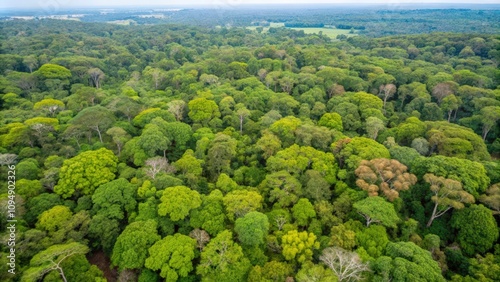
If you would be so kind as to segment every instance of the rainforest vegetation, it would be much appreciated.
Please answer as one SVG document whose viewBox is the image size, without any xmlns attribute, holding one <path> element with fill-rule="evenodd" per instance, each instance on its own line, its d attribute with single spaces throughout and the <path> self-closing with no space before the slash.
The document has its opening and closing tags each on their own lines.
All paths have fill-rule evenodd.
<svg viewBox="0 0 500 282">
<path fill-rule="evenodd" d="M 15 246 L 1 245 L 0 281 L 230 281 L 324 281 L 500 281 L 499 217 L 500 213 L 500 36 L 486 33 L 427 33 L 381 37 L 352 36 L 338 39 L 281 27 L 262 32 L 241 27 L 208 27 L 166 24 L 126 26 L 46 19 L 0 21 L 0 201 L 3 208 L 0 222 L 2 243 L 9 240 L 9 213 L 16 215 Z M 8 273 L 11 249 L 15 249 L 15 274 Z M 15 172 L 15 194 L 10 192 L 11 175 L 12 166 Z M 15 211 L 6 209 L 15 202 Z"/>
</svg>

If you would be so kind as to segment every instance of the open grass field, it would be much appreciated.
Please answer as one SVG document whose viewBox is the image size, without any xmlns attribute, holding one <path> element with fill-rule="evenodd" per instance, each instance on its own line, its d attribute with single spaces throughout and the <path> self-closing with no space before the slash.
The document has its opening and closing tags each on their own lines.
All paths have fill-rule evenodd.
<svg viewBox="0 0 500 282">
<path fill-rule="evenodd" d="M 301 28 L 299 27 L 295 28 L 296 27 L 290 29 L 298 30 L 302 30 L 307 34 L 319 34 L 319 32 L 321 32 L 325 35 L 329 36 L 330 38 L 335 39 L 338 35 L 343 34 L 349 37 L 358 35 L 356 33 L 352 34 L 349 33 L 350 30 L 343 29 L 329 28 Z M 284 27 L 284 23 L 270 23 L 270 27 L 280 27 Z M 248 29 L 252 30 L 256 30 L 257 26 L 249 26 Z M 269 28 L 269 27 L 264 27 L 262 32 L 267 32 Z"/>
<path fill-rule="evenodd" d="M 354 36 L 358 35 L 356 33 L 352 34 L 348 34 L 350 30 L 343 29 L 329 28 L 292 28 L 290 29 L 299 30 L 303 30 L 307 34 L 313 34 L 313 33 L 317 34 L 321 31 L 323 34 L 335 39 L 338 35 L 343 34 L 349 37 L 350 36 Z"/>
</svg>

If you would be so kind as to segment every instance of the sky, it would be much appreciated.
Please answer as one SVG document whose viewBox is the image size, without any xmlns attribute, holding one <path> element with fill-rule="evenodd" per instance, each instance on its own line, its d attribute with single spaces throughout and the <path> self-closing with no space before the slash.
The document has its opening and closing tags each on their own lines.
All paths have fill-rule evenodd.
<svg viewBox="0 0 500 282">
<path fill-rule="evenodd" d="M 51 7 L 52 9 L 56 8 L 61 10 L 79 7 L 99 7 L 122 6 L 173 6 L 180 7 L 197 6 L 202 5 L 208 7 L 227 7 L 233 8 L 248 4 L 306 4 L 317 3 L 326 4 L 330 3 L 335 4 L 354 4 L 353 1 L 339 0 L 209 0 L 205 1 L 197 0 L 83 0 L 0 0 L 0 9 L 5 8 L 27 8 L 34 9 Z M 359 0 L 354 3 L 359 4 L 363 3 L 370 4 L 385 4 L 390 5 L 428 3 L 462 3 L 485 4 L 499 4 L 500 0 Z"/>
</svg>

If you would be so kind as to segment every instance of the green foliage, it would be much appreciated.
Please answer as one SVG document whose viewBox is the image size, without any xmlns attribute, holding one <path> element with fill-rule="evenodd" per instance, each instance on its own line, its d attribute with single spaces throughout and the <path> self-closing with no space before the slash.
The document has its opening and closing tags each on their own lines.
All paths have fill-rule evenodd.
<svg viewBox="0 0 500 282">
<path fill-rule="evenodd" d="M 387 148 L 373 140 L 368 138 L 362 137 L 354 137 L 346 142 L 339 151 L 338 156 L 342 161 L 347 169 L 352 170 L 352 171 L 359 166 L 359 163 L 363 160 L 369 160 L 377 158 L 390 158 L 390 154 Z"/>
<path fill-rule="evenodd" d="M 320 244 L 316 240 L 316 236 L 312 233 L 308 233 L 307 231 L 299 232 L 296 230 L 291 230 L 281 237 L 281 241 L 282 241 L 281 245 L 283 249 L 282 253 L 286 260 L 292 261 L 296 261 L 301 264 L 312 259 L 313 251 L 315 249 L 319 249 Z"/>
<path fill-rule="evenodd" d="M 188 103 L 189 111 L 188 115 L 195 123 L 200 123 L 204 126 L 208 125 L 208 122 L 214 118 L 219 118 L 221 115 L 219 111 L 219 108 L 215 102 L 211 100 L 207 100 L 206 98 L 197 98 L 192 100 Z"/>
<path fill-rule="evenodd" d="M 242 217 L 238 218 L 235 222 L 234 230 L 238 234 L 238 238 L 242 245 L 251 246 L 256 246 L 264 244 L 264 239 L 267 234 L 269 230 L 269 224 L 267 216 L 259 212 L 254 211 L 246 214 Z"/>
<path fill-rule="evenodd" d="M 243 216 L 248 213 L 252 211 L 256 211 L 262 209 L 262 204 L 263 198 L 258 192 L 245 190 L 237 190 L 230 192 L 224 196 L 223 201 L 226 210 L 227 216 L 232 222 L 237 218 Z"/>
<path fill-rule="evenodd" d="M 91 263 L 106 267 L 103 252 L 119 270 L 105 273 L 114 280 L 161 281 L 443 281 L 440 272 L 452 281 L 498 281 L 498 228 L 500 168 L 497 161 L 500 150 L 500 116 L 499 63 L 497 12 L 493 10 L 393 10 L 380 26 L 369 13 L 306 9 L 295 14 L 278 10 L 264 13 L 266 20 L 237 9 L 221 17 L 208 10 L 190 9 L 161 18 L 116 13 L 106 14 L 86 13 L 81 21 L 1 21 L 2 43 L 0 58 L 0 195 L 1 206 L 12 207 L 12 172 L 6 165 L 16 164 L 16 276 L 10 276 L 5 255 L 1 260 L 0 281 L 105 281 L 102 273 L 84 257 L 88 249 L 58 262 L 62 255 L 53 256 L 54 267 L 47 262 L 30 264 L 42 252 L 77 242 L 92 248 Z M 87 21 L 112 21 L 125 17 L 135 26 L 103 25 Z M 474 197 L 487 207 L 471 205 Z M 0 219 L 1 227 L 9 227 L 5 216 Z M 439 31 L 431 34 L 412 34 L 430 30 Z M 334 41 L 328 36 L 342 34 Z M 220 22 L 231 22 L 231 29 Z"/>
<path fill-rule="evenodd" d="M 214 236 L 225 229 L 225 224 L 226 216 L 224 212 L 223 199 L 222 193 L 218 190 L 213 190 L 210 194 L 206 196 L 202 196 L 202 204 L 200 208 L 192 210 L 190 216 L 190 225 L 194 228 L 201 228 L 207 231 L 210 235 Z"/>
<path fill-rule="evenodd" d="M 363 260 L 374 259 L 380 257 L 385 249 L 387 244 L 389 243 L 389 239 L 386 230 L 383 226 L 377 225 L 373 225 L 356 233 L 356 243 L 359 247 L 357 250 L 358 253 Z M 366 253 L 368 257 L 362 255 Z"/>
<path fill-rule="evenodd" d="M 366 225 L 369 227 L 371 223 L 379 223 L 387 227 L 395 228 L 397 224 L 400 220 L 395 211 L 393 205 L 382 198 L 377 196 L 372 196 L 357 202 L 353 206 L 366 220 Z"/>
<path fill-rule="evenodd" d="M 372 268 L 374 275 L 373 281 L 385 281 L 389 280 L 394 281 L 445 281 L 438 265 L 432 258 L 430 253 L 411 242 L 396 242 L 398 243 L 389 242 L 386 247 L 385 254 L 374 261 Z"/>
<path fill-rule="evenodd" d="M 176 281 L 181 277 L 187 277 L 188 275 L 193 269 L 192 261 L 195 256 L 195 251 L 196 241 L 188 236 L 177 233 L 173 236 L 168 236 L 157 242 L 149 248 L 149 252 L 150 256 L 145 260 L 145 267 L 155 271 L 160 270 L 160 276 L 166 279 L 166 281 Z"/>
<path fill-rule="evenodd" d="M 326 113 L 322 116 L 318 122 L 318 125 L 327 127 L 334 130 L 343 131 L 342 117 L 337 113 L 333 112 L 335 113 Z"/>
<path fill-rule="evenodd" d="M 196 270 L 197 274 L 201 275 L 203 281 L 220 281 L 222 282 L 243 281 L 251 267 L 249 260 L 244 255 L 242 249 L 239 245 L 233 242 L 231 231 L 225 230 L 217 235 L 217 236 L 208 243 L 201 254 L 200 264 L 198 266 Z"/>
<path fill-rule="evenodd" d="M 120 179 L 114 180 L 102 185 L 97 188 L 92 196 L 93 210 L 95 213 L 100 214 L 110 219 L 124 220 L 125 214 L 129 214 L 135 211 L 136 205 L 135 195 L 136 187 L 121 177 Z"/>
<path fill-rule="evenodd" d="M 67 79 L 71 77 L 71 71 L 64 67 L 59 65 L 53 64 L 43 64 L 35 73 L 43 78 L 48 79 Z"/>
<path fill-rule="evenodd" d="M 316 213 L 313 206 L 309 201 L 309 200 L 302 198 L 292 207 L 292 214 L 296 224 L 299 226 L 307 226 L 309 222 L 311 219 L 316 217 Z"/>
<path fill-rule="evenodd" d="M 172 221 L 177 221 L 182 220 L 188 216 L 190 211 L 197 208 L 202 204 L 202 200 L 198 192 L 184 186 L 173 186 L 175 187 L 170 187 L 164 190 L 161 198 L 161 202 L 158 206 L 158 214 L 162 216 L 168 215 Z"/>
<path fill-rule="evenodd" d="M 71 243 L 54 245 L 41 252 L 37 254 L 31 259 L 30 264 L 31 268 L 24 272 L 22 278 L 23 281 L 36 281 L 47 273 L 54 270 L 58 271 L 62 279 L 66 280 L 63 268 L 62 269 L 61 265 L 64 261 L 72 256 L 80 254 L 85 254 L 89 251 L 88 247 L 80 243 L 74 242 Z"/>
<path fill-rule="evenodd" d="M 495 219 L 492 214 L 492 211 L 482 205 L 471 205 L 473 206 L 455 212 L 452 218 L 452 226 L 458 230 L 457 239 L 464 253 L 470 256 L 476 253 L 484 253 L 491 249 L 493 245 L 499 237 L 499 230 Z"/>
<path fill-rule="evenodd" d="M 468 160 L 452 157 L 436 156 L 425 158 L 422 157 L 415 160 L 412 167 L 412 172 L 417 175 L 417 177 L 422 178 L 424 174 L 429 173 L 439 176 L 460 181 L 463 185 L 463 189 L 467 192 L 471 194 L 476 198 L 487 189 L 490 181 L 485 170 L 484 166 L 480 163 Z"/>
<path fill-rule="evenodd" d="M 97 187 L 110 181 L 115 178 L 116 167 L 118 160 L 112 151 L 102 148 L 98 150 L 84 152 L 74 157 L 64 161 L 63 165 L 60 170 L 58 183 L 53 190 L 64 198 L 68 198 L 77 193 L 77 195 L 91 195 Z"/>
<path fill-rule="evenodd" d="M 157 223 L 153 220 L 148 220 L 146 221 L 138 221 L 130 223 L 118 237 L 112 253 L 111 260 L 113 266 L 118 266 L 120 270 L 127 269 L 137 269 L 142 268 L 147 257 L 148 248 L 149 248 L 161 238 L 157 233 Z"/>
</svg>

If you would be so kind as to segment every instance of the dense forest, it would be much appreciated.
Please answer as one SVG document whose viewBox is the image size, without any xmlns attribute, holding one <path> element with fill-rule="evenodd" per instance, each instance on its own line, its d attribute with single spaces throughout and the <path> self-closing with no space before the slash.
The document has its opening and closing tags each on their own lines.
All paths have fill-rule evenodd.
<svg viewBox="0 0 500 282">
<path fill-rule="evenodd" d="M 226 282 L 247 281 L 394 281 L 500 281 L 499 217 L 500 213 L 500 36 L 491 34 L 437 33 L 372 38 L 357 36 L 336 40 L 321 34 L 309 34 L 283 27 L 262 32 L 241 28 L 213 28 L 182 25 L 145 25 L 129 26 L 56 20 L 0 21 L 0 201 L 3 208 L 0 222 L 2 243 L 0 281 L 213 281 Z M 9 272 L 15 254 L 15 273 Z"/>
</svg>

